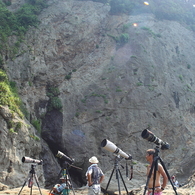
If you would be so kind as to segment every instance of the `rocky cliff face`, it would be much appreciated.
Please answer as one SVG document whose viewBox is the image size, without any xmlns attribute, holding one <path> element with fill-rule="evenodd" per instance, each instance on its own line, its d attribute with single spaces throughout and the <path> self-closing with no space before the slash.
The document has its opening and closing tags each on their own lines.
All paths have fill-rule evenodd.
<svg viewBox="0 0 195 195">
<path fill-rule="evenodd" d="M 190 31 L 176 22 L 170 21 L 156 21 L 152 15 L 113 16 L 109 15 L 109 6 L 99 3 L 88 1 L 73 1 L 57 0 L 48 2 L 50 6 L 44 10 L 40 17 L 41 23 L 37 29 L 31 28 L 26 36 L 26 40 L 21 49 L 21 53 L 12 61 L 8 59 L 5 66 L 10 79 L 16 81 L 18 86 L 21 97 L 30 114 L 29 120 L 42 119 L 42 138 L 49 145 L 38 144 L 45 146 L 43 150 L 45 161 L 43 166 L 46 183 L 50 184 L 58 169 L 55 158 L 49 153 L 50 149 L 54 154 L 59 150 L 75 159 L 75 165 L 82 168 L 82 172 L 75 168 L 69 169 L 74 181 L 78 185 L 85 183 L 84 175 L 88 165 L 88 158 L 94 155 L 100 159 L 100 165 L 107 174 L 112 169 L 114 155 L 100 146 L 102 140 L 106 138 L 114 143 L 125 152 L 133 156 L 134 161 L 145 164 L 145 149 L 157 147 L 156 145 L 147 141 L 141 137 L 141 132 L 148 127 L 156 136 L 170 144 L 170 150 L 161 150 L 160 154 L 171 174 L 180 175 L 184 178 L 192 174 L 195 168 L 194 163 L 195 154 L 194 149 L 195 83 L 194 75 L 195 69 L 194 51 L 195 47 L 194 34 Z M 60 90 L 55 96 L 62 104 L 62 109 L 48 109 L 53 99 L 47 94 L 51 88 Z M 140 168 L 138 164 L 134 166 L 136 179 L 140 180 Z M 20 141 L 13 158 L 26 152 L 20 148 Z M 116 37 L 129 37 L 128 42 L 116 42 Z M 32 150 L 37 154 L 41 152 L 33 146 Z M 14 167 L 17 171 L 21 173 L 21 169 Z"/>
<path fill-rule="evenodd" d="M 22 163 L 22 157 L 30 157 L 34 159 L 40 159 L 41 149 L 41 144 L 40 140 L 36 134 L 35 130 L 29 122 L 21 119 L 16 115 L 10 112 L 10 110 L 6 107 L 0 106 L 0 119 L 1 123 L 0 128 L 1 140 L 0 144 L 1 144 L 1 172 L 0 176 L 1 180 L 0 190 L 7 188 L 9 186 L 19 186 L 23 184 L 30 170 L 36 166 L 31 167 L 31 163 Z M 37 175 L 41 185 L 43 185 L 45 180 L 44 181 L 44 176 L 42 168 L 43 167 L 38 165 L 36 169 L 40 173 Z M 11 122 L 14 128 L 8 129 Z"/>
</svg>

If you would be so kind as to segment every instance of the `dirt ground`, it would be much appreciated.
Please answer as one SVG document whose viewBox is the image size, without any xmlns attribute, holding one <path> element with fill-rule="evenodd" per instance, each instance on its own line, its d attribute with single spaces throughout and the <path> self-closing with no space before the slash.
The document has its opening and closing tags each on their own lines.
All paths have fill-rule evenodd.
<svg viewBox="0 0 195 195">
<path fill-rule="evenodd" d="M 23 195 L 38 195 L 40 194 L 45 195 L 49 195 L 50 190 L 46 189 L 41 189 L 43 188 L 39 189 L 38 187 L 34 186 L 33 185 L 32 192 L 31 194 L 31 188 L 25 187 L 23 189 L 21 188 L 8 189 L 3 191 L 0 191 L 0 195 L 20 195 L 18 194 Z M 72 195 L 74 195 L 75 192 L 75 195 L 82 195 L 87 194 L 87 190 L 74 190 L 74 192 L 71 190 L 69 194 Z"/>
<path fill-rule="evenodd" d="M 32 190 L 32 194 L 31 192 L 31 188 L 25 187 L 24 187 L 21 192 L 21 188 L 8 189 L 3 191 L 0 191 L 0 195 L 36 195 L 42 194 L 43 195 L 49 195 L 50 190 L 46 189 L 40 189 L 40 191 L 39 192 L 39 188 L 35 186 L 33 186 Z M 163 195 L 174 195 L 177 193 L 177 195 L 195 195 L 195 187 L 191 186 L 192 187 L 181 187 L 176 190 L 176 193 L 175 192 L 170 184 L 170 186 L 169 187 L 169 184 L 163 192 Z M 87 195 L 87 189 L 77 190 L 74 189 L 74 192 L 71 190 L 69 194 L 72 195 Z M 137 190 L 133 190 L 134 194 L 135 195 L 143 195 L 144 193 L 144 189 L 142 189 L 142 190 L 138 192 Z M 128 194 L 125 192 L 127 191 L 122 191 L 121 194 L 122 195 Z M 118 194 L 117 192 L 114 194 Z M 103 195 L 103 193 L 101 194 Z"/>
</svg>

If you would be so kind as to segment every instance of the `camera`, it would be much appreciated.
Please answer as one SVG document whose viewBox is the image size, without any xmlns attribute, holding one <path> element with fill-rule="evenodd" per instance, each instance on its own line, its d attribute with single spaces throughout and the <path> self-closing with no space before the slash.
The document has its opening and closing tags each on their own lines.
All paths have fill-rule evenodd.
<svg viewBox="0 0 195 195">
<path fill-rule="evenodd" d="M 33 159 L 29 157 L 24 157 L 26 156 L 22 157 L 22 162 L 25 163 L 37 163 L 38 165 L 42 165 L 43 161 L 44 160 L 39 160 Z"/>
<path fill-rule="evenodd" d="M 127 160 L 131 160 L 132 158 L 133 157 L 129 154 L 127 154 L 124 152 L 113 143 L 110 141 L 106 139 L 104 139 L 101 143 L 101 147 L 102 147 L 111 152 L 113 152 L 113 153 L 121 156 Z"/>
<path fill-rule="evenodd" d="M 167 142 L 164 142 L 153 134 L 152 132 L 147 129 L 144 129 L 141 134 L 142 138 L 143 138 L 149 141 L 149 142 L 153 142 L 157 145 L 159 145 L 162 150 L 166 150 L 169 149 L 170 146 L 169 145 Z"/>
<path fill-rule="evenodd" d="M 57 157 L 63 160 L 64 161 L 68 162 L 69 164 L 73 164 L 74 163 L 74 159 L 71 158 L 67 156 L 63 153 L 59 151 L 58 152 L 56 155 L 56 157 Z"/>
</svg>

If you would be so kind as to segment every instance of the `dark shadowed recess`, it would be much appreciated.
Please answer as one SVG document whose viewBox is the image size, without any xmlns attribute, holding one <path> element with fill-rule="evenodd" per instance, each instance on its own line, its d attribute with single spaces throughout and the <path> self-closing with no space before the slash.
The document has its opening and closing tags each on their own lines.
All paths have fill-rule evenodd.
<svg viewBox="0 0 195 195">
<path fill-rule="evenodd" d="M 47 113 L 42 121 L 42 130 L 41 137 L 45 140 L 53 154 L 56 157 L 57 152 L 60 151 L 66 155 L 68 156 L 68 152 L 63 144 L 62 140 L 63 122 L 63 113 L 57 110 L 53 110 L 49 112 L 47 112 Z M 78 186 L 82 186 L 85 182 L 83 178 L 82 177 L 82 172 L 81 170 L 76 168 L 76 167 L 73 162 L 73 165 L 68 166 L 69 173 L 73 182 L 73 186 L 78 187 Z M 62 160 L 57 158 L 59 164 L 62 169 L 65 167 L 66 161 Z M 49 180 L 53 180 L 51 181 L 46 181 L 46 183 L 51 183 L 55 181 L 55 179 L 53 178 L 48 178 Z M 59 172 L 60 174 L 60 169 Z"/>
</svg>

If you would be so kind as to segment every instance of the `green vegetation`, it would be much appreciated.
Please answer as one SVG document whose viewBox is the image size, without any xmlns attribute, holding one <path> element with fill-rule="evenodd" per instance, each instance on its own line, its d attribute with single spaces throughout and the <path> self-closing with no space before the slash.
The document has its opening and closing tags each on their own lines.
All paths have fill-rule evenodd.
<svg viewBox="0 0 195 195">
<path fill-rule="evenodd" d="M 32 122 L 32 124 L 39 133 L 41 133 L 41 121 L 39 120 L 32 120 L 31 124 Z"/>
<path fill-rule="evenodd" d="M 101 110 L 97 110 L 94 112 L 98 113 L 102 113 L 102 111 Z"/>
<path fill-rule="evenodd" d="M 131 58 L 137 59 L 137 57 L 133 55 L 132 54 Z"/>
<path fill-rule="evenodd" d="M 31 135 L 28 136 L 30 137 L 34 140 L 36 141 L 40 141 L 40 138 L 37 136 L 31 134 Z"/>
<path fill-rule="evenodd" d="M 135 85 L 139 86 L 143 86 L 143 83 L 140 83 L 140 82 Z"/>
<path fill-rule="evenodd" d="M 119 45 L 122 45 L 128 42 L 129 40 L 129 34 L 125 33 L 121 33 L 123 34 L 120 34 L 120 36 L 116 36 L 109 34 L 107 35 L 113 38 Z"/>
<path fill-rule="evenodd" d="M 65 76 L 65 79 L 70 80 L 71 78 L 72 73 L 77 71 L 77 69 L 73 69 L 72 71 L 68 73 L 69 74 Z"/>
<path fill-rule="evenodd" d="M 66 74 L 65 79 L 70 80 L 71 79 L 71 75 L 69 75 L 71 74 L 67 75 Z"/>
<path fill-rule="evenodd" d="M 124 32 L 128 32 L 126 31 L 128 30 L 131 25 L 132 27 L 132 24 L 128 23 L 129 24 L 124 24 L 122 28 L 123 33 Z"/>
<path fill-rule="evenodd" d="M 10 133 L 17 133 L 21 128 L 23 123 L 21 122 L 16 122 L 15 124 L 15 122 L 11 120 L 7 120 L 6 123 L 7 121 L 8 128 Z"/>
<path fill-rule="evenodd" d="M 89 96 L 90 97 L 100 97 L 104 99 L 104 103 L 106 103 L 107 105 L 108 101 L 106 95 L 97 94 L 95 93 L 91 93 L 91 94 L 87 96 L 87 94 L 84 99 L 81 99 L 82 104 L 83 103 L 87 103 L 86 102 Z"/>
<path fill-rule="evenodd" d="M 18 132 L 20 128 L 21 130 L 22 127 L 22 122 L 17 122 L 16 124 L 15 131 Z"/>
<path fill-rule="evenodd" d="M 76 116 L 78 118 L 80 113 L 78 112 L 76 112 L 75 114 L 75 118 Z"/>
<path fill-rule="evenodd" d="M 6 73 L 2 70 L 0 68 L 0 105 L 8 105 L 9 109 L 19 114 L 20 117 L 23 117 L 23 113 L 21 112 L 20 107 L 22 104 L 22 102 L 18 95 L 16 84 L 15 82 L 9 82 Z"/>
<path fill-rule="evenodd" d="M 108 116 L 106 116 L 106 120 L 110 120 L 111 118 Z"/>
<path fill-rule="evenodd" d="M 108 101 L 106 97 L 106 95 L 104 95 L 92 93 L 90 96 L 93 97 L 91 96 L 98 97 L 102 97 L 104 99 L 104 103 L 106 103 L 107 105 Z"/>
<path fill-rule="evenodd" d="M 132 164 L 135 165 L 138 163 L 136 161 L 132 161 Z"/>
<path fill-rule="evenodd" d="M 181 75 L 179 75 L 179 78 L 182 82 L 183 80 L 183 76 Z"/>
<path fill-rule="evenodd" d="M 118 40 L 120 44 L 124 44 L 128 42 L 129 40 L 129 34 L 125 33 L 123 33 L 119 36 L 119 40 Z"/>
<path fill-rule="evenodd" d="M 155 38 L 155 37 L 159 37 L 160 39 L 161 35 L 159 34 L 157 34 L 153 32 L 150 28 L 146 27 L 142 27 L 141 29 L 146 30 L 149 34 Z"/>
<path fill-rule="evenodd" d="M 194 14 L 195 16 L 195 10 L 191 2 L 187 2 L 184 0 L 151 0 L 149 1 L 149 5 L 145 5 L 143 0 L 138 0 L 93 0 L 91 1 L 100 2 L 105 4 L 109 4 L 111 6 L 110 13 L 110 14 L 117 15 L 123 13 L 131 15 L 134 14 L 146 13 L 150 13 L 154 14 L 157 19 L 164 20 L 172 20 L 177 21 L 183 24 L 188 26 L 191 30 L 195 31 L 195 19 Z"/>
<path fill-rule="evenodd" d="M 62 108 L 62 103 L 59 97 L 52 97 L 50 100 L 50 101 L 52 108 L 52 109 L 61 110 Z M 50 106 L 50 108 L 51 108 L 51 107 Z"/>
<path fill-rule="evenodd" d="M 84 99 L 81 99 L 82 104 L 83 103 L 86 103 L 87 99 L 87 97 L 86 95 Z"/>
<path fill-rule="evenodd" d="M 56 87 L 48 87 L 47 91 L 47 95 L 50 99 L 48 103 L 48 110 L 50 111 L 55 109 L 57 110 L 61 110 L 62 108 L 62 103 L 59 97 L 58 97 L 60 94 L 59 89 Z"/>
<path fill-rule="evenodd" d="M 187 69 L 190 69 L 191 67 L 191 65 L 189 63 L 187 66 Z"/>
<path fill-rule="evenodd" d="M 122 89 L 118 88 L 117 87 L 116 92 L 122 92 Z"/>
<path fill-rule="evenodd" d="M 10 120 L 5 121 L 7 122 L 8 129 L 13 129 L 14 131 L 14 121 Z"/>
<path fill-rule="evenodd" d="M 37 17 L 46 6 L 47 8 L 47 1 L 45 0 L 27 0 L 27 4 L 26 2 L 20 9 L 13 13 L 8 10 L 6 6 L 6 5 L 10 5 L 11 1 L 6 0 L 2 1 L 0 0 L 0 53 L 0 66 L 3 65 L 3 60 L 2 55 L 6 55 L 12 59 L 13 59 L 18 52 L 20 44 L 23 40 L 25 34 L 31 26 L 37 27 L 37 26 L 39 22 L 38 17 Z M 12 45 L 8 45 L 8 38 L 11 36 L 15 36 L 16 40 Z"/>
</svg>

